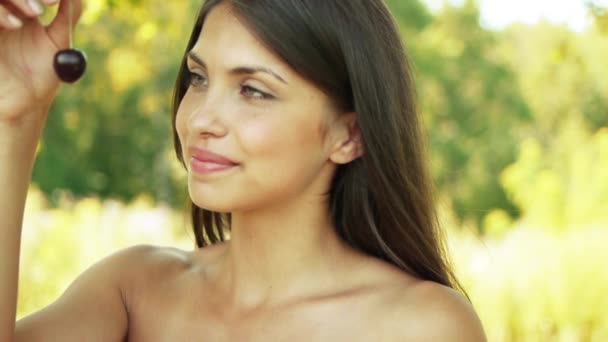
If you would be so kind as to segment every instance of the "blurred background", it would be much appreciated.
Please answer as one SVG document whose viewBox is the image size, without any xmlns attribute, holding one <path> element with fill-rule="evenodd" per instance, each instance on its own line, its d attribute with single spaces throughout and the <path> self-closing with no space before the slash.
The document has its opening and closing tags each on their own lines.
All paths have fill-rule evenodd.
<svg viewBox="0 0 608 342">
<path fill-rule="evenodd" d="M 483 322 L 490 341 L 608 341 L 608 189 L 608 1 L 559 0 L 501 1 L 387 0 L 400 26 L 417 74 L 420 103 L 432 149 L 432 170 L 440 196 L 438 203 L 456 268 Z M 50 303 L 87 267 L 116 250 L 131 245 L 149 243 L 191 249 L 194 244 L 189 224 L 185 175 L 172 150 L 170 111 L 173 83 L 200 1 L 88 0 L 74 43 L 88 54 L 88 72 L 76 86 L 64 86 L 54 104 L 40 148 L 26 210 L 18 312 L 19 318 Z"/>
</svg>

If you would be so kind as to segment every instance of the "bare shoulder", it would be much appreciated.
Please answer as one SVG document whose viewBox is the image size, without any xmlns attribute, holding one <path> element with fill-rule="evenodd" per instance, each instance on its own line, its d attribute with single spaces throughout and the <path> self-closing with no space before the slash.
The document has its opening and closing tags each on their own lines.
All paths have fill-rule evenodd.
<svg viewBox="0 0 608 342">
<path fill-rule="evenodd" d="M 141 268 L 142 271 L 166 271 L 169 269 L 179 269 L 190 266 L 192 262 L 191 252 L 172 247 L 151 245 L 136 245 L 123 250 L 118 253 L 124 253 L 125 259 L 130 260 L 135 264 L 128 265 Z"/>
<path fill-rule="evenodd" d="M 485 334 L 480 320 L 471 303 L 463 294 L 449 287 L 430 281 L 423 280 L 411 275 L 394 265 L 377 259 L 365 256 L 357 270 L 369 282 L 371 278 L 374 285 L 371 287 L 377 295 L 378 299 L 370 315 L 380 319 L 369 318 L 375 324 L 384 328 L 374 330 L 386 332 L 380 340 L 387 341 L 415 341 L 476 342 L 486 341 Z"/>
<path fill-rule="evenodd" d="M 140 280 L 150 280 L 149 277 L 159 274 L 163 274 L 167 275 L 168 272 L 182 268 L 190 264 L 190 253 L 176 248 L 163 246 L 147 245 L 142 244 L 129 247 L 120 250 L 112 254 L 99 262 L 112 273 L 114 273 L 122 290 L 126 290 L 134 283 Z"/>
<path fill-rule="evenodd" d="M 181 300 L 188 301 L 193 297 L 185 294 L 196 288 L 198 292 L 204 292 L 209 272 L 223 251 L 223 243 L 187 251 L 172 247 L 145 245 L 134 246 L 125 252 L 125 259 L 132 260 L 121 267 L 128 273 L 121 281 L 121 287 L 125 295 L 125 301 L 130 315 L 146 315 L 148 311 L 153 310 L 149 305 L 163 306 L 167 310 Z"/>
<path fill-rule="evenodd" d="M 128 298 L 125 291 L 140 280 L 146 278 L 141 274 L 146 274 L 155 269 L 166 269 L 179 260 L 179 253 L 171 253 L 169 249 L 143 245 L 122 249 L 102 259 L 91 266 L 75 279 L 61 296 L 54 302 L 48 306 L 23 318 L 16 322 L 15 335 L 15 341 L 114 341 L 123 340 L 128 331 L 129 323 Z"/>
<path fill-rule="evenodd" d="M 387 321 L 391 326 L 391 339 L 401 340 L 430 341 L 443 341 L 450 342 L 465 341 L 469 342 L 486 341 L 485 334 L 480 320 L 472 305 L 464 295 L 453 289 L 434 282 L 418 280 L 403 285 L 398 291 L 400 297 L 393 301 L 393 306 L 390 311 L 390 317 Z"/>
<path fill-rule="evenodd" d="M 127 300 L 128 300 L 145 287 L 162 284 L 172 280 L 182 272 L 189 269 L 192 265 L 192 253 L 172 247 L 149 245 L 137 245 L 124 249 L 117 254 L 122 254 L 114 264 L 122 270 L 118 271 L 123 274 L 120 285 L 124 292 Z"/>
</svg>

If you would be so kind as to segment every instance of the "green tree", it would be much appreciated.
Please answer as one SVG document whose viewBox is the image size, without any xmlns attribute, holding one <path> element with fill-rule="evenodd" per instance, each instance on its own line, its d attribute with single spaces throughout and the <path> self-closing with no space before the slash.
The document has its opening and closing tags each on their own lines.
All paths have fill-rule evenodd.
<svg viewBox="0 0 608 342">
<path fill-rule="evenodd" d="M 606 186 L 606 128 L 608 124 L 608 71 L 604 65 L 608 57 L 608 37 L 595 27 L 581 33 L 572 32 L 566 28 L 545 23 L 532 26 L 515 25 L 503 32 L 501 54 L 517 72 L 517 80 L 532 111 L 534 120 L 533 128 L 521 144 L 518 160 L 503 172 L 502 181 L 509 194 L 523 212 L 523 218 L 534 225 L 562 229 L 605 219 L 608 208 Z"/>
<path fill-rule="evenodd" d="M 88 69 L 84 78 L 75 86 L 64 86 L 52 108 L 32 180 L 48 195 L 55 189 L 68 189 L 77 196 L 95 193 L 105 198 L 112 197 L 129 201 L 141 192 L 148 192 L 156 199 L 179 205 L 184 203 L 184 186 L 175 170 L 177 163 L 171 152 L 170 108 L 172 89 L 181 55 L 188 39 L 190 27 L 194 20 L 196 1 L 170 2 L 157 0 L 144 2 L 137 1 L 123 2 L 91 1 L 75 37 L 75 45 L 88 54 Z"/>
<path fill-rule="evenodd" d="M 515 159 L 517 143 L 531 123 L 531 113 L 517 85 L 515 73 L 497 53 L 496 47 L 500 36 L 481 27 L 479 23 L 479 11 L 475 4 L 470 1 L 461 7 L 447 5 L 434 17 L 433 22 L 418 34 L 410 37 L 414 42 L 412 51 L 419 78 L 421 108 L 425 117 L 428 133 L 431 140 L 433 174 L 440 191 L 451 199 L 451 205 L 461 219 L 478 222 L 493 208 L 502 208 L 512 216 L 517 216 L 517 210 L 501 187 L 498 174 Z"/>
<path fill-rule="evenodd" d="M 598 30 L 604 34 L 608 34 L 608 8 L 605 6 L 603 6 L 596 1 L 588 1 L 587 6 L 595 20 L 595 24 Z"/>
</svg>

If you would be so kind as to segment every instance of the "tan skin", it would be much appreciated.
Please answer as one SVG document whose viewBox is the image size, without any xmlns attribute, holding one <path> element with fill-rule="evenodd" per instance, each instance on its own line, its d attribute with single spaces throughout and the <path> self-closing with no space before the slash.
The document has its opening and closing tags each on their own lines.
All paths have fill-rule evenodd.
<svg viewBox="0 0 608 342">
<path fill-rule="evenodd" d="M 52 305 L 17 322 L 14 341 L 405 341 L 485 341 L 481 325 L 470 304 L 454 290 L 412 277 L 394 266 L 354 250 L 338 238 L 329 218 L 326 193 L 337 166 L 358 158 L 362 153 L 355 113 L 340 113 L 324 93 L 297 74 L 258 42 L 232 14 L 229 7 L 221 5 L 213 9 L 192 52 L 198 57 L 188 60 L 189 70 L 195 75 L 178 111 L 177 128 L 186 161 L 190 161 L 189 146 L 203 147 L 240 163 L 236 168 L 212 175 L 198 174 L 188 165 L 190 197 L 199 207 L 233 214 L 231 241 L 190 252 L 151 246 L 136 246 L 118 252 L 104 259 L 79 276 L 66 292 Z M 10 162 L 26 174 L 19 184 L 28 184 L 35 143 L 54 92 L 47 91 L 49 100 L 38 108 L 26 108 L 27 101 L 0 101 L 0 113 L 14 113 L 0 117 L 0 130 L 8 144 L 0 152 L 0 163 Z M 18 235 L 23 206 L 9 206 L 0 208 L 0 216 L 13 218 L 14 226 L 2 224 L 1 231 Z M 0 288 L 1 307 L 11 306 L 14 272 L 5 276 Z M 270 69 L 284 81 L 264 71 L 248 74 L 230 72 L 235 68 L 253 65 Z M 22 185 L 8 192 L 12 200 L 24 199 L 27 187 Z M 0 312 L 0 326 L 10 326 L 15 314 L 5 310 Z M 12 171 L 0 169 L 0 185 L 10 183 Z M 9 59 L 0 59 L 0 75 L 11 67 Z M 56 80 L 41 82 L 49 89 L 56 87 Z M 17 143 L 27 133 L 30 144 Z M 11 246 L 10 242 L 0 242 L 0 251 Z M 12 77 L 14 84 L 25 84 L 24 79 Z M 0 36 L 19 30 L 3 28 Z"/>
</svg>

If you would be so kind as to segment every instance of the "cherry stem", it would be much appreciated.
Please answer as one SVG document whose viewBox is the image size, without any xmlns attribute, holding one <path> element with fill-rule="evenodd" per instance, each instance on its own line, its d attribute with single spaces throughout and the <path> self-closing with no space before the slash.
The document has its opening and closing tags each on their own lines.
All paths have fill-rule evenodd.
<svg viewBox="0 0 608 342">
<path fill-rule="evenodd" d="M 71 49 L 73 45 L 72 36 L 72 21 L 73 11 L 72 4 L 72 0 L 68 0 L 69 10 L 68 16 L 69 20 L 69 48 Z"/>
</svg>

